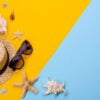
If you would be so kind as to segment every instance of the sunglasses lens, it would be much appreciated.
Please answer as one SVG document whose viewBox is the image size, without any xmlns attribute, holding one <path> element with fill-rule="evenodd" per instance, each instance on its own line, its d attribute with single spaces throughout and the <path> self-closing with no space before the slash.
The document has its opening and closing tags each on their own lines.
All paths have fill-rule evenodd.
<svg viewBox="0 0 100 100">
<path fill-rule="evenodd" d="M 26 40 L 24 41 L 26 42 L 24 42 L 26 46 L 26 51 L 25 49 L 24 54 L 27 54 L 28 55 L 32 53 L 33 49 L 31 44 Z"/>
<path fill-rule="evenodd" d="M 24 66 L 24 61 L 21 55 L 23 54 L 28 55 L 30 55 L 32 53 L 33 49 L 31 44 L 26 40 L 22 43 L 22 44 L 20 48 L 17 52 L 15 56 L 15 58 L 14 56 L 12 60 L 11 60 L 9 65 L 13 70 L 20 69 Z"/>
<path fill-rule="evenodd" d="M 11 61 L 9 65 L 13 70 L 20 69 L 22 68 L 24 64 L 24 60 L 23 60 L 22 56 L 16 55 Z"/>
<path fill-rule="evenodd" d="M 31 44 L 26 40 L 22 43 L 22 45 L 19 50 L 18 53 L 23 54 L 30 55 L 32 53 L 33 49 Z"/>
</svg>

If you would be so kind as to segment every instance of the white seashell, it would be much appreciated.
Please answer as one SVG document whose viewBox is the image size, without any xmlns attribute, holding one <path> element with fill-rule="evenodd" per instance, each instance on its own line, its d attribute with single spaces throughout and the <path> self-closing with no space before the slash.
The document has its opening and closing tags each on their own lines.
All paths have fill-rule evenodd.
<svg viewBox="0 0 100 100">
<path fill-rule="evenodd" d="M 65 92 L 65 88 L 64 90 L 65 86 L 65 84 L 64 83 L 60 83 L 54 80 L 49 80 L 46 84 L 42 85 L 46 88 L 47 88 L 47 91 L 43 94 L 47 94 L 54 93 L 56 95 L 62 92 L 66 93 Z"/>
<path fill-rule="evenodd" d="M 0 94 L 3 94 L 7 92 L 7 89 L 5 88 L 1 89 L 0 90 Z"/>
<path fill-rule="evenodd" d="M 5 19 L 1 16 L 0 17 L 0 34 L 5 34 L 7 31 L 7 23 Z"/>
<path fill-rule="evenodd" d="M 5 8 L 9 5 L 8 4 L 7 2 L 3 2 L 2 7 Z"/>
</svg>

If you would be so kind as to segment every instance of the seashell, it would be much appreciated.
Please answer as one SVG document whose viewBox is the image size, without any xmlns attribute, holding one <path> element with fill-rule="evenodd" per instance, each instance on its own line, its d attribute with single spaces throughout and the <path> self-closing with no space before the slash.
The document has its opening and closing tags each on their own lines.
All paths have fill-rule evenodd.
<svg viewBox="0 0 100 100">
<path fill-rule="evenodd" d="M 0 34 L 5 34 L 7 31 L 7 23 L 5 19 L 0 15 Z"/>
</svg>

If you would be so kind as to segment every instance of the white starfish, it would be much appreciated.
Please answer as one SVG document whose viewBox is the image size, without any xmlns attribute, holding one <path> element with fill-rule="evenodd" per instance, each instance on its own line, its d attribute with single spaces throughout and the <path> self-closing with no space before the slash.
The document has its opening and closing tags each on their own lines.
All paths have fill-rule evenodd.
<svg viewBox="0 0 100 100">
<path fill-rule="evenodd" d="M 13 32 L 14 36 L 13 40 L 14 39 L 17 39 L 15 38 L 21 39 L 21 36 L 24 34 L 18 30 L 19 31 Z"/>
<path fill-rule="evenodd" d="M 67 93 L 66 92 L 64 88 L 65 87 L 64 83 L 60 83 L 54 80 L 50 80 L 45 84 L 42 86 L 48 89 L 44 94 L 48 94 L 53 93 L 56 95 L 59 93 L 63 92 Z"/>
</svg>

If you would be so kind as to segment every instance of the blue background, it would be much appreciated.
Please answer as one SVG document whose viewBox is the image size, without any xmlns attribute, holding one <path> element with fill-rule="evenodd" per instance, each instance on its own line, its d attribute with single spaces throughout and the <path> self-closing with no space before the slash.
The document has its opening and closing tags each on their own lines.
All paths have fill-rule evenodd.
<svg viewBox="0 0 100 100">
<path fill-rule="evenodd" d="M 89 6 L 88 7 L 79 19 L 78 21 L 74 26 L 67 37 L 65 38 L 63 42 L 49 61 L 46 65 L 43 71 L 42 71 L 40 75 L 40 80 L 34 85 L 39 88 L 39 92 L 40 91 L 38 95 L 36 95 L 29 91 L 24 99 L 25 100 L 100 100 L 100 0 L 92 0 Z M 42 88 L 42 84 L 46 82 L 49 76 L 53 79 L 57 80 L 61 82 L 65 82 L 66 85 L 66 89 L 69 91 L 68 96 L 64 96 L 64 94 L 61 94 L 56 97 L 56 96 L 52 94 L 47 96 L 43 95 L 43 93 L 45 90 L 46 89 Z"/>
</svg>

